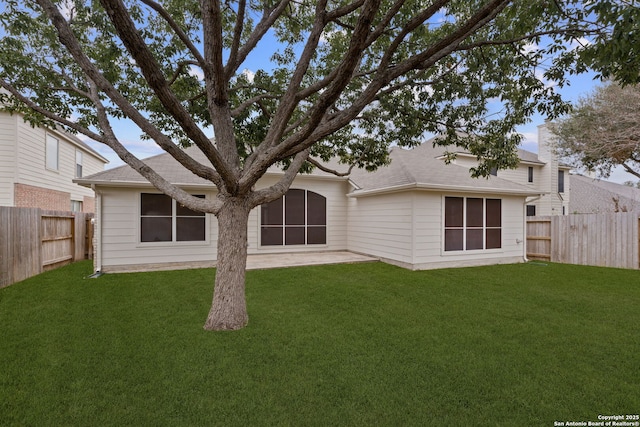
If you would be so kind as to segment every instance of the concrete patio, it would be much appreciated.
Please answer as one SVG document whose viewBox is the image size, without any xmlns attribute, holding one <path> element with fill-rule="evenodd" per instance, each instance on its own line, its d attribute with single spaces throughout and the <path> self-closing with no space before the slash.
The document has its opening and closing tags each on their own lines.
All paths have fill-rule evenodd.
<svg viewBox="0 0 640 427">
<path fill-rule="evenodd" d="M 249 255 L 247 259 L 247 269 L 261 269 L 287 267 L 296 266 L 347 263 L 356 263 L 377 261 L 376 258 L 371 257 L 346 251 L 333 251 L 329 252 L 290 253 L 273 254 Z"/>
</svg>

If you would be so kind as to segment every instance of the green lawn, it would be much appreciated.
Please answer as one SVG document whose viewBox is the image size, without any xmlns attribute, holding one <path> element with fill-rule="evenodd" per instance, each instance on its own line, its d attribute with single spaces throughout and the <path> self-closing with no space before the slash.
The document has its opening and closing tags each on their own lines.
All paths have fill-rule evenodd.
<svg viewBox="0 0 640 427">
<path fill-rule="evenodd" d="M 247 272 L 247 291 L 250 325 L 239 332 L 211 333 L 202 329 L 211 299 L 213 270 L 106 275 L 94 280 L 83 278 L 92 272 L 90 263 L 82 262 L 0 289 L 0 426 L 21 426 L 225 426 L 458 425 L 553 426 L 555 421 L 596 421 L 599 414 L 637 414 L 640 410 L 640 272 L 553 264 L 528 264 L 413 272 L 380 263 L 305 267 Z"/>
</svg>

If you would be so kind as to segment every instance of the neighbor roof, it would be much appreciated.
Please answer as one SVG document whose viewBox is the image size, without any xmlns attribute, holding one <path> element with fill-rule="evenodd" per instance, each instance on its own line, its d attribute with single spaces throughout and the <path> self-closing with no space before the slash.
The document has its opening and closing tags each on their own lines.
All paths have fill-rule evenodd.
<svg viewBox="0 0 640 427">
<path fill-rule="evenodd" d="M 640 189 L 580 175 L 571 175 L 570 181 L 571 191 L 571 196 L 569 204 L 569 209 L 570 213 L 599 213 L 621 211 L 627 211 L 640 210 Z"/>
</svg>

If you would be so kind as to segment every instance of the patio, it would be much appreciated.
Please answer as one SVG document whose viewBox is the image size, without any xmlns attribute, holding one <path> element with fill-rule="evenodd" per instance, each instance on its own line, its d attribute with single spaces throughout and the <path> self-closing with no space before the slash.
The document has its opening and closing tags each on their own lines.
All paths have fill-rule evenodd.
<svg viewBox="0 0 640 427">
<path fill-rule="evenodd" d="M 249 255 L 247 259 L 247 270 L 274 268 L 297 266 L 329 264 L 370 262 L 377 261 L 376 258 L 346 251 L 333 251 L 329 252 L 290 253 Z"/>
</svg>

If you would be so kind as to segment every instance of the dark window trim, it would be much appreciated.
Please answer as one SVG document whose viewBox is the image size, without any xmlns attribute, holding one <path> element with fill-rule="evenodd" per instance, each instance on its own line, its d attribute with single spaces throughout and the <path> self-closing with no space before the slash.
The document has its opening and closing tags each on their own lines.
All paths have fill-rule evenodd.
<svg viewBox="0 0 640 427">
<path fill-rule="evenodd" d="M 292 188 L 280 198 L 272 202 L 261 205 L 260 210 L 260 247 L 308 246 L 327 245 L 327 198 L 312 190 Z M 288 197 L 290 201 L 297 200 L 293 203 L 299 203 L 300 192 L 303 197 L 302 204 L 304 212 L 300 213 L 295 207 L 287 203 Z M 320 207 L 324 210 L 318 215 L 318 212 L 312 210 Z M 268 218 L 268 223 L 264 222 Z"/>
<path fill-rule="evenodd" d="M 447 253 L 474 252 L 484 252 L 502 249 L 502 220 L 503 212 L 502 199 L 488 197 L 444 196 L 443 202 L 444 206 L 443 231 L 443 251 Z M 497 219 L 490 219 L 487 214 L 488 205 L 495 205 L 498 201 L 499 208 L 498 219 L 499 225 L 489 224 Z M 477 219 L 469 216 L 470 212 L 477 211 L 477 200 L 482 200 L 482 225 L 478 223 Z M 456 211 L 461 207 L 463 212 Z M 496 233 L 498 238 L 496 243 Z M 481 243 L 481 247 L 477 246 Z M 487 247 L 492 244 L 492 247 Z"/>
<path fill-rule="evenodd" d="M 565 191 L 565 175 L 563 170 L 559 170 L 558 173 L 558 193 L 564 193 Z"/>
<path fill-rule="evenodd" d="M 209 229 L 207 217 L 205 213 L 192 211 L 187 208 L 181 207 L 177 201 L 161 193 L 139 192 L 138 231 L 138 242 L 145 245 L 150 244 L 201 244 L 209 242 Z M 171 212 L 143 215 L 143 195 L 160 196 L 164 198 L 169 198 L 171 205 Z M 169 222 L 171 228 L 168 234 L 166 228 L 162 230 L 164 233 L 163 239 L 157 240 L 147 240 L 143 237 L 144 227 L 143 223 L 145 219 L 151 219 L 165 220 L 159 222 Z M 202 239 L 185 239 L 178 223 L 190 219 L 202 219 L 203 222 Z M 206 198 L 205 194 L 191 194 L 195 197 Z"/>
</svg>

